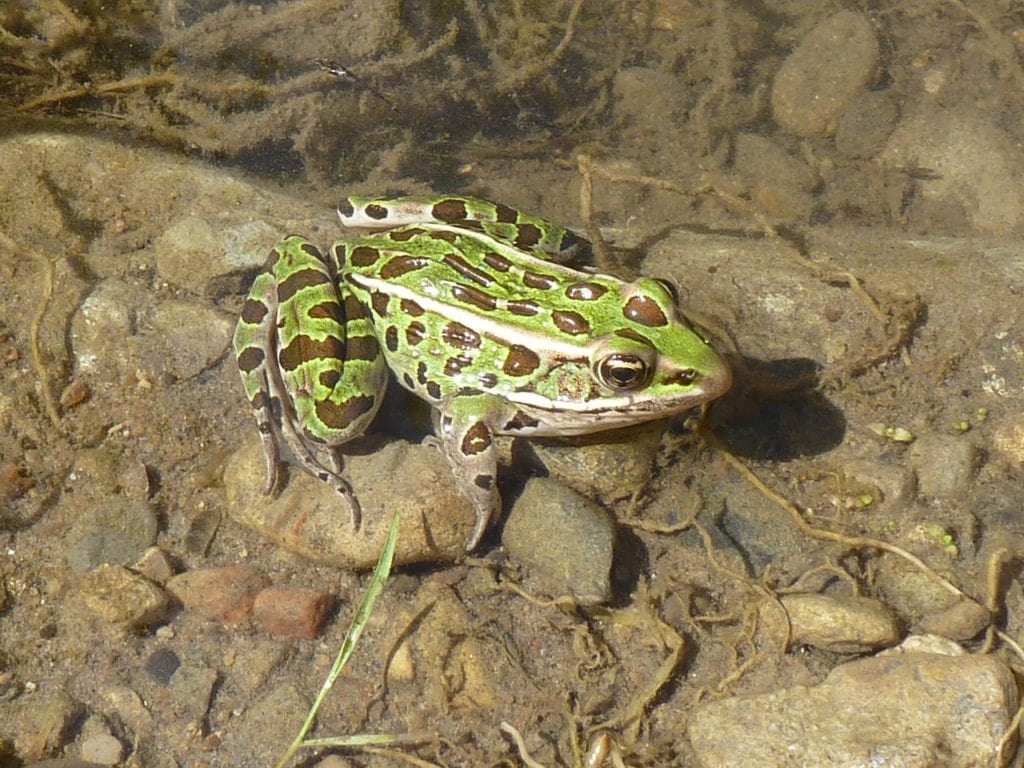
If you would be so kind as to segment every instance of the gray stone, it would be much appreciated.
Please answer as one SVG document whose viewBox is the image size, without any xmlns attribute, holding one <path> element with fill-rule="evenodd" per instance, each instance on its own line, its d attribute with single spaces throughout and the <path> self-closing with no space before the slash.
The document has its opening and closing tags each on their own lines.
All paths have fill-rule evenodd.
<svg viewBox="0 0 1024 768">
<path fill-rule="evenodd" d="M 133 501 L 117 495 L 111 495 L 99 499 L 80 510 L 74 519 L 68 535 L 67 564 L 74 574 L 81 575 L 103 564 L 129 565 L 136 560 L 155 542 L 158 530 L 158 523 L 155 512 L 147 502 Z"/>
<path fill-rule="evenodd" d="M 583 604 L 595 604 L 607 601 L 611 595 L 610 576 L 616 527 L 607 513 L 588 499 L 557 481 L 546 478 L 536 478 L 529 481 L 511 509 L 502 536 L 502 541 L 512 555 L 530 568 L 552 595 L 570 594 Z"/>
<path fill-rule="evenodd" d="M 967 436 L 932 434 L 922 436 L 913 443 L 910 449 L 911 463 L 917 474 L 919 491 L 924 495 L 939 498 L 958 497 L 966 494 L 978 461 L 978 452 Z"/>
</svg>

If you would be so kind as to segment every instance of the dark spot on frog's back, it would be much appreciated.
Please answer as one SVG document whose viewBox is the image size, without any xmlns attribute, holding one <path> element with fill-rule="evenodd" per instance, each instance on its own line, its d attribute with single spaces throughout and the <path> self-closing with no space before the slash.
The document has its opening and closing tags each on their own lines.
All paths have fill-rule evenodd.
<svg viewBox="0 0 1024 768">
<path fill-rule="evenodd" d="M 506 308 L 510 313 L 521 316 L 534 316 L 540 313 L 540 307 L 535 303 L 529 300 L 524 300 L 514 299 L 506 301 Z"/>
<path fill-rule="evenodd" d="M 365 395 L 350 398 L 340 403 L 336 403 L 326 400 L 317 402 L 315 407 L 316 413 L 321 422 L 332 429 L 342 430 L 349 426 L 352 422 L 372 409 L 375 401 L 374 397 Z"/>
<path fill-rule="evenodd" d="M 495 204 L 495 220 L 500 223 L 515 223 L 518 218 L 518 211 L 504 204 Z"/>
<path fill-rule="evenodd" d="M 449 222 L 466 220 L 468 217 L 468 212 L 463 201 L 456 199 L 446 199 L 437 202 L 432 208 L 431 213 L 433 217 L 441 221 Z"/>
<path fill-rule="evenodd" d="M 308 317 L 315 319 L 331 319 L 337 317 L 337 304 L 330 301 L 326 301 L 317 304 L 309 308 L 306 313 Z"/>
<path fill-rule="evenodd" d="M 458 355 L 446 359 L 443 371 L 445 376 L 453 377 L 460 373 L 462 369 L 472 363 L 471 359 L 463 355 Z"/>
<path fill-rule="evenodd" d="M 237 363 L 239 370 L 245 373 L 249 373 L 261 366 L 265 359 L 265 355 L 263 351 L 256 347 L 246 347 L 237 357 Z"/>
<path fill-rule="evenodd" d="M 514 242 L 517 247 L 524 249 L 528 249 L 537 244 L 541 238 L 541 233 L 538 227 L 532 224 L 523 224 L 518 227 L 517 231 L 517 235 Z"/>
<path fill-rule="evenodd" d="M 240 318 L 242 322 L 256 325 L 261 323 L 269 311 L 269 308 L 262 301 L 250 298 L 247 298 L 243 305 Z"/>
<path fill-rule="evenodd" d="M 553 277 L 530 271 L 525 271 L 523 275 L 523 281 L 524 285 L 532 289 L 545 290 L 551 289 L 557 284 L 557 280 Z"/>
<path fill-rule="evenodd" d="M 400 309 L 402 313 L 412 317 L 418 317 L 424 314 L 423 308 L 416 302 L 410 299 L 401 299 L 400 304 Z"/>
<path fill-rule="evenodd" d="M 376 263 L 380 256 L 380 252 L 376 249 L 368 246 L 357 246 L 349 252 L 349 263 L 354 266 L 359 267 L 367 267 Z"/>
<path fill-rule="evenodd" d="M 565 294 L 567 298 L 577 301 L 592 301 L 598 299 L 607 292 L 607 288 L 595 282 L 584 281 L 571 284 L 565 290 Z"/>
<path fill-rule="evenodd" d="M 490 275 L 474 267 L 461 257 L 453 253 L 448 253 L 441 259 L 444 263 L 462 277 L 476 283 L 481 286 L 486 287 L 490 285 L 492 281 Z"/>
<path fill-rule="evenodd" d="M 422 342 L 426 337 L 426 329 L 422 322 L 412 320 L 406 328 L 406 343 L 410 346 L 415 346 Z"/>
<path fill-rule="evenodd" d="M 493 311 L 497 306 L 496 298 L 472 286 L 460 285 L 453 285 L 451 289 L 452 297 L 460 301 L 485 311 Z"/>
<path fill-rule="evenodd" d="M 483 262 L 488 266 L 497 271 L 504 272 L 508 272 L 511 267 L 511 262 L 505 257 L 493 252 L 488 252 L 483 255 Z"/>
<path fill-rule="evenodd" d="M 378 316 L 383 317 L 387 314 L 390 297 L 382 292 L 376 291 L 371 294 L 371 305 L 374 311 Z"/>
<path fill-rule="evenodd" d="M 556 310 L 552 312 L 552 320 L 556 327 L 564 333 L 571 335 L 580 335 L 589 333 L 592 328 L 589 323 L 581 314 L 571 311 Z"/>
<path fill-rule="evenodd" d="M 623 315 L 628 319 L 641 325 L 649 327 L 660 327 L 668 324 L 667 318 L 656 302 L 642 295 L 635 295 L 629 299 L 623 308 Z"/>
<path fill-rule="evenodd" d="M 387 207 L 377 204 L 372 203 L 365 206 L 364 213 L 370 218 L 377 220 L 385 220 L 389 215 L 389 211 Z"/>
<path fill-rule="evenodd" d="M 396 242 L 405 242 L 413 239 L 418 236 L 424 234 L 425 230 L 417 227 L 402 228 L 404 229 L 393 230 L 387 233 L 388 238 Z"/>
<path fill-rule="evenodd" d="M 427 381 L 426 386 L 426 391 L 428 396 L 436 400 L 440 399 L 441 395 L 441 390 L 439 385 L 434 381 Z"/>
<path fill-rule="evenodd" d="M 524 376 L 532 373 L 540 366 L 540 359 L 536 353 L 524 346 L 515 344 L 510 346 L 502 368 L 503 372 L 511 376 Z"/>
<path fill-rule="evenodd" d="M 430 237 L 433 239 L 450 243 L 454 243 L 458 237 L 456 233 L 442 230 L 443 231 L 435 231 L 431 232 Z"/>
<path fill-rule="evenodd" d="M 380 270 L 380 278 L 387 280 L 393 279 L 423 268 L 429 265 L 429 259 L 413 256 L 404 255 L 393 257 L 386 262 Z"/>
<path fill-rule="evenodd" d="M 336 370 L 324 370 L 319 375 L 319 383 L 324 387 L 328 389 L 333 389 L 341 379 L 341 372 Z"/>
</svg>

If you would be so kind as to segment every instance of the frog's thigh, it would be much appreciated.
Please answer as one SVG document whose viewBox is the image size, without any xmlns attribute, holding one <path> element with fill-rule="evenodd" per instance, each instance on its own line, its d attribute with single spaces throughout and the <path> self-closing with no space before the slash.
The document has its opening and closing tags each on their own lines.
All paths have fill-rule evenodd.
<svg viewBox="0 0 1024 768">
<path fill-rule="evenodd" d="M 346 303 L 320 251 L 301 238 L 290 238 L 273 268 L 278 288 L 278 365 L 294 410 L 288 417 L 295 432 L 311 441 L 328 445 L 339 445 L 362 433 L 374 416 L 386 378 L 386 369 L 373 331 L 357 306 L 351 317 L 346 314 Z"/>
<path fill-rule="evenodd" d="M 476 514 L 476 523 L 466 546 L 469 551 L 478 544 L 488 525 L 500 515 L 501 505 L 496 483 L 497 465 L 497 453 L 490 424 L 503 423 L 516 412 L 514 406 L 490 395 L 456 397 L 441 407 L 438 422 L 440 442 L 448 458 L 461 491 L 473 504 Z"/>
</svg>

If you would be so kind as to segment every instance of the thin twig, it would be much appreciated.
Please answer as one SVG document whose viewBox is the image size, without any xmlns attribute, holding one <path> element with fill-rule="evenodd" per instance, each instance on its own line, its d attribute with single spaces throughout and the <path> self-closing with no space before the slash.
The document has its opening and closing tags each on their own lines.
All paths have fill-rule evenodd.
<svg viewBox="0 0 1024 768">
<path fill-rule="evenodd" d="M 0 230 L 0 245 L 16 256 L 27 254 L 39 263 L 43 270 L 42 292 L 30 325 L 30 346 L 33 365 L 38 378 L 45 410 L 52 424 L 59 431 L 63 430 L 57 403 L 50 386 L 50 378 L 42 357 L 39 345 L 40 329 L 53 293 L 55 271 L 53 261 L 37 251 L 22 246 L 4 232 Z"/>
</svg>

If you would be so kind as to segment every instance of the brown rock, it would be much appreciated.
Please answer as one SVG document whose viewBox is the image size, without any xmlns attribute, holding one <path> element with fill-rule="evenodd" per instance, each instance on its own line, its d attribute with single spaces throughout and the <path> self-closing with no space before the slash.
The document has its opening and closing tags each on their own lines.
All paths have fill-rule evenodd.
<svg viewBox="0 0 1024 768">
<path fill-rule="evenodd" d="M 270 579 L 257 569 L 247 565 L 238 565 L 197 570 L 177 575 L 168 582 L 167 588 L 185 607 L 206 618 L 217 620 L 226 625 L 236 625 L 251 617 L 256 596 L 261 590 L 270 585 Z"/>
<path fill-rule="evenodd" d="M 264 629 L 270 634 L 285 637 L 312 639 L 318 635 L 334 604 L 334 595 L 309 589 L 272 586 L 257 594 L 254 605 L 254 615 Z"/>
</svg>

